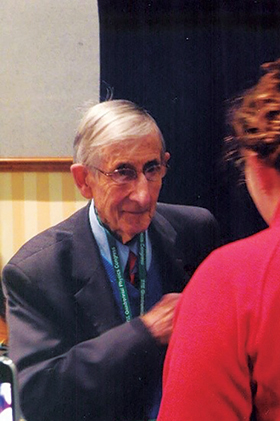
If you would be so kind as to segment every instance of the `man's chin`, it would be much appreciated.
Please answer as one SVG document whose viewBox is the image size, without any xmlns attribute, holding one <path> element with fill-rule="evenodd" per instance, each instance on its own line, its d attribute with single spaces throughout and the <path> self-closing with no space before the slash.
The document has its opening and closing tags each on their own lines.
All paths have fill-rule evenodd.
<svg viewBox="0 0 280 421">
<path fill-rule="evenodd" d="M 142 232 L 148 229 L 150 222 L 150 221 L 146 223 L 136 224 L 134 224 L 131 228 L 127 227 L 123 230 L 122 231 L 120 235 L 122 239 L 122 242 L 125 243 L 131 240 L 137 235 Z"/>
</svg>

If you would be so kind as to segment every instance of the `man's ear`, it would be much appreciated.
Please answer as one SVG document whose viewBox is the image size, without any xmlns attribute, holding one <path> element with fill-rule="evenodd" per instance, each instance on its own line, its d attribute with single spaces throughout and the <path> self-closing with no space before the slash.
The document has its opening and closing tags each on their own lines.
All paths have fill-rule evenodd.
<svg viewBox="0 0 280 421">
<path fill-rule="evenodd" d="M 73 164 L 71 167 L 71 172 L 73 176 L 76 185 L 80 191 L 83 197 L 87 199 L 91 199 L 92 197 L 92 192 L 91 188 L 88 184 L 87 179 L 88 181 L 89 172 L 85 166 L 81 164 Z"/>
<path fill-rule="evenodd" d="M 170 157 L 170 153 L 169 152 L 165 152 L 164 157 L 165 164 L 167 164 L 168 160 L 169 162 Z"/>
</svg>

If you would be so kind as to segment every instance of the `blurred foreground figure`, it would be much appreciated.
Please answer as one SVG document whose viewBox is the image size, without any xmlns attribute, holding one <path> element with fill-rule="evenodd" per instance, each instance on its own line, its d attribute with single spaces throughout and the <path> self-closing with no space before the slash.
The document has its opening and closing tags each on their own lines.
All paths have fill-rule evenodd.
<svg viewBox="0 0 280 421">
<path fill-rule="evenodd" d="M 234 135 L 227 139 L 232 153 L 243 166 L 246 183 L 251 196 L 269 228 L 250 237 L 225 246 L 213 252 L 200 266 L 182 295 L 175 317 L 176 321 L 173 335 L 171 339 L 164 370 L 164 390 L 162 404 L 158 421 L 217 420 L 233 421 L 242 420 L 280 420 L 280 341 L 279 337 L 280 313 L 280 60 L 263 65 L 267 73 L 260 79 L 259 83 L 245 94 L 233 108 L 231 119 Z"/>
</svg>

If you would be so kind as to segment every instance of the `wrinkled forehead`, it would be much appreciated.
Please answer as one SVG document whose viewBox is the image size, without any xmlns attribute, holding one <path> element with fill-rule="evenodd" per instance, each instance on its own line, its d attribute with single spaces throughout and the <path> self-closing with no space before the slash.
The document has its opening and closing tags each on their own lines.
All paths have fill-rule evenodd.
<svg viewBox="0 0 280 421">
<path fill-rule="evenodd" d="M 100 162 L 105 163 L 113 162 L 117 163 L 128 163 L 137 165 L 138 164 L 144 164 L 147 162 L 156 160 L 160 162 L 162 160 L 163 150 L 162 144 L 160 136 L 156 133 L 154 133 L 141 137 L 124 139 L 118 142 L 108 145 L 104 145 L 103 148 L 100 148 L 99 158 Z"/>
</svg>

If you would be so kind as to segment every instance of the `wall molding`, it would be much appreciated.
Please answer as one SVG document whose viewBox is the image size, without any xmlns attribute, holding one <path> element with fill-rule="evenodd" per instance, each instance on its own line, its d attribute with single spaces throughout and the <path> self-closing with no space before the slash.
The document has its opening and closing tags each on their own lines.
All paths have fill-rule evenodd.
<svg viewBox="0 0 280 421">
<path fill-rule="evenodd" d="M 0 172 L 69 172 L 73 161 L 72 157 L 59 158 L 43 157 L 36 158 L 0 158 Z"/>
</svg>

